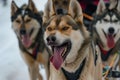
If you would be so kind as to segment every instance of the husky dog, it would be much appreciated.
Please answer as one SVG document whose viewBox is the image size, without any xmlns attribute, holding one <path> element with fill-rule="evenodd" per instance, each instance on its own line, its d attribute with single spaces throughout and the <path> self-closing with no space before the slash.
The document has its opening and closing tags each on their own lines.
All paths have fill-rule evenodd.
<svg viewBox="0 0 120 80">
<path fill-rule="evenodd" d="M 14 3 L 16 2 L 12 1 L 11 6 L 11 15 L 12 27 L 18 39 L 20 51 L 21 51 L 21 54 L 26 63 L 27 63 L 30 76 L 30 79 L 33 80 L 43 80 L 41 74 L 39 72 L 39 64 L 43 64 L 45 68 L 47 77 L 47 79 L 49 75 L 48 64 L 49 54 L 48 56 L 47 50 L 45 46 L 43 38 L 42 21 L 42 15 L 40 15 L 35 6 L 32 0 L 29 0 L 29 4 L 27 5 L 21 6 L 23 7 L 19 7 Z"/>
<path fill-rule="evenodd" d="M 83 19 L 83 15 L 81 11 L 82 9 L 80 5 L 77 0 L 48 0 L 48 1 L 45 7 L 43 18 L 43 24 L 46 23 L 47 20 L 51 18 L 49 17 L 51 17 L 55 15 L 64 14 L 64 15 L 69 14 L 71 16 L 77 21 L 82 23 Z"/>
<path fill-rule="evenodd" d="M 94 27 L 93 30 L 93 34 L 95 38 L 96 36 L 95 42 L 99 45 L 101 52 L 101 56 L 103 64 L 104 69 L 107 66 L 111 67 L 111 63 L 112 65 L 112 70 L 116 70 L 116 65 L 117 67 L 119 62 L 120 56 L 118 55 L 120 48 L 119 49 L 120 45 L 120 0 L 110 0 L 110 1 L 109 5 L 106 6 L 104 2 L 102 1 L 104 0 L 100 0 L 100 1 L 97 8 L 96 15 L 96 16 L 93 22 L 92 26 Z M 114 74 L 111 75 L 114 77 L 118 77 L 116 76 L 120 77 L 120 73 L 117 72 L 117 75 L 114 71 Z"/>
<path fill-rule="evenodd" d="M 46 44 L 52 52 L 52 55 L 50 59 L 50 79 L 48 80 L 102 80 L 102 70 L 101 61 L 100 57 L 99 48 L 91 46 L 91 40 L 89 36 L 89 32 L 85 29 L 82 28 L 86 28 L 81 24 L 80 26 L 80 24 L 78 25 L 76 21 L 69 15 L 55 15 L 55 16 L 50 18 L 47 22 L 45 26 L 44 25 L 45 30 L 44 35 L 44 39 Z M 94 53 L 93 49 L 96 49 L 97 55 L 98 53 L 96 60 L 95 59 Z M 96 61 L 96 64 L 93 62 Z"/>
</svg>

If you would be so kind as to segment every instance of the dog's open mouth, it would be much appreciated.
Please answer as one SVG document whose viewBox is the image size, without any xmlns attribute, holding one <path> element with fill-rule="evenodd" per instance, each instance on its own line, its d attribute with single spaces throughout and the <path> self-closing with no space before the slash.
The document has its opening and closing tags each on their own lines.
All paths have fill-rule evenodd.
<svg viewBox="0 0 120 80">
<path fill-rule="evenodd" d="M 21 35 L 22 43 L 24 46 L 24 47 L 28 48 L 29 46 L 30 48 L 31 42 L 30 38 L 28 34 L 24 34 L 26 35 Z"/>
<path fill-rule="evenodd" d="M 21 34 L 21 38 L 22 44 L 25 46 L 23 47 L 29 48 L 31 46 L 32 42 L 30 38 L 30 37 L 32 34 L 34 29 L 31 29 L 30 33 L 28 34 L 29 33 L 23 34 Z"/>
<path fill-rule="evenodd" d="M 113 48 L 115 46 L 115 42 L 114 37 L 115 39 L 116 34 L 106 34 L 103 29 L 103 32 L 107 40 L 107 45 L 109 48 Z"/>
<path fill-rule="evenodd" d="M 67 41 L 69 40 L 65 41 L 62 45 L 58 46 L 52 46 L 53 55 L 50 59 L 50 60 L 54 66 L 57 70 L 60 69 L 61 66 L 67 56 L 70 51 L 71 47 L 71 41 Z"/>
</svg>

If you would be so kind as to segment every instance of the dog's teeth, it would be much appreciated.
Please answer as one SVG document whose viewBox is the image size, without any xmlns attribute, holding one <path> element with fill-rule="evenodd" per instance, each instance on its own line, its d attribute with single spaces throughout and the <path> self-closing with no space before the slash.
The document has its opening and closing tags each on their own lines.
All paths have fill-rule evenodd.
<svg viewBox="0 0 120 80">
<path fill-rule="evenodd" d="M 62 54 L 61 55 L 61 56 L 65 56 L 64 55 L 67 50 L 66 46 Z"/>
</svg>

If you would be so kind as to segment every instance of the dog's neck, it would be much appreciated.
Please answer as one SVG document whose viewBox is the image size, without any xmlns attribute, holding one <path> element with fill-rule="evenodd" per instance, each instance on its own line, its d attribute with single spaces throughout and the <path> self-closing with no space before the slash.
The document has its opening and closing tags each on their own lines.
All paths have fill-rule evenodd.
<svg viewBox="0 0 120 80">
<path fill-rule="evenodd" d="M 90 44 L 90 39 L 87 39 L 84 41 L 85 43 L 84 42 L 78 52 L 78 54 L 76 58 L 73 62 L 69 63 L 67 63 L 66 60 L 62 66 L 62 68 L 63 68 L 67 71 L 72 72 L 76 71 L 79 67 L 80 65 L 89 53 L 89 49 L 88 51 Z"/>
</svg>

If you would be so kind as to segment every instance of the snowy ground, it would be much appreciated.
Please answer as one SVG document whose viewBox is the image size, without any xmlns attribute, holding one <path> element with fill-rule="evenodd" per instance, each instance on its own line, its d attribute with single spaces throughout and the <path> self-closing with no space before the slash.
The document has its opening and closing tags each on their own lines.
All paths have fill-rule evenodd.
<svg viewBox="0 0 120 80">
<path fill-rule="evenodd" d="M 10 3 L 11 1 L 9 0 L 8 3 L 9 4 L 5 7 L 2 6 L 2 2 L 0 0 L 0 80 L 29 80 L 28 72 L 26 64 L 24 62 L 21 57 L 19 53 L 18 45 L 16 37 L 13 31 L 12 32 L 10 17 Z M 34 1 L 36 5 L 39 10 L 43 10 L 44 8 L 44 6 L 47 0 L 34 0 Z M 15 1 L 19 6 L 23 4 L 24 2 L 27 3 L 27 0 L 15 0 Z M 43 75 L 45 74 L 43 69 L 42 71 Z"/>
</svg>

